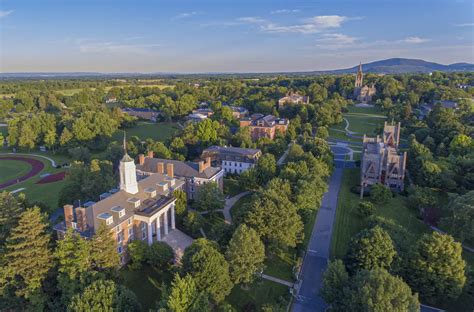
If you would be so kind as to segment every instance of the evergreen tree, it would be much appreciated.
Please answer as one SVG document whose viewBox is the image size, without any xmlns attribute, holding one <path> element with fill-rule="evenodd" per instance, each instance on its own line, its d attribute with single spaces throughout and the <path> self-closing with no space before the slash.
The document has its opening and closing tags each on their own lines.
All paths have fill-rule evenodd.
<svg viewBox="0 0 474 312">
<path fill-rule="evenodd" d="M 465 270 L 466 264 L 462 257 L 462 246 L 449 235 L 433 232 L 431 235 L 425 234 L 417 244 L 409 260 L 407 278 L 410 285 L 419 292 L 421 296 L 432 302 L 449 298 L 457 298 L 461 293 L 466 282 Z"/>
<path fill-rule="evenodd" d="M 4 191 L 0 193 L 0 251 L 7 237 L 10 233 L 12 229 L 17 223 L 23 210 L 20 204 L 13 195 L 8 192 Z"/>
<path fill-rule="evenodd" d="M 185 250 L 182 260 L 183 264 L 183 272 L 188 273 L 195 279 L 197 287 L 201 291 L 207 292 L 212 300 L 217 303 L 221 302 L 230 292 L 233 286 L 229 274 L 229 265 L 222 254 L 218 251 L 216 244 L 206 239 L 201 238 L 194 241 L 192 245 Z"/>
<path fill-rule="evenodd" d="M 111 231 L 105 224 L 101 224 L 97 230 L 90 243 L 91 245 L 91 255 L 93 266 L 93 268 L 99 271 L 109 271 L 118 268 L 119 264 L 119 256 L 117 252 L 117 242 L 113 239 Z"/>
<path fill-rule="evenodd" d="M 28 209 L 21 214 L 18 224 L 11 232 L 7 239 L 4 258 L 6 263 L 0 270 L 0 293 L 5 294 L 13 292 L 23 303 L 41 310 L 45 299 L 42 289 L 43 283 L 53 264 L 52 254 L 49 247 L 50 241 L 50 236 L 47 232 L 46 216 L 42 214 L 39 207 L 34 207 Z"/>
<path fill-rule="evenodd" d="M 176 198 L 177 199 L 175 205 L 175 213 L 178 218 L 183 218 L 185 214 L 187 206 L 187 198 L 186 194 L 183 190 L 179 189 L 178 189 L 173 192 L 173 194 Z"/>
<path fill-rule="evenodd" d="M 251 283 L 255 277 L 255 273 L 262 269 L 265 258 L 265 248 L 256 231 L 242 223 L 234 233 L 228 247 L 226 254 L 226 259 L 228 260 L 230 268 L 230 275 L 232 280 L 235 284 L 242 283 Z"/>
<path fill-rule="evenodd" d="M 348 286 L 349 278 L 348 272 L 347 272 L 343 262 L 340 260 L 336 260 L 331 262 L 330 262 L 324 274 L 323 279 L 323 285 L 320 292 L 322 297 L 326 302 L 331 304 L 337 307 L 342 307 L 344 303 L 344 288 Z"/>
<path fill-rule="evenodd" d="M 91 264 L 90 246 L 89 242 L 82 238 L 71 228 L 66 233 L 63 239 L 58 241 L 57 247 L 55 251 L 55 256 L 58 262 L 58 269 L 59 273 L 57 277 L 58 281 L 58 287 L 60 288 L 62 296 L 62 303 L 66 306 L 72 296 L 81 291 L 82 291 L 86 284 L 88 279 L 93 273 L 91 270 Z"/>
<path fill-rule="evenodd" d="M 207 295 L 199 290 L 194 279 L 189 275 L 187 275 L 182 278 L 177 274 L 176 274 L 172 283 L 171 287 L 171 291 L 168 298 L 166 298 L 167 304 L 168 309 L 173 312 L 204 312 L 209 311 L 209 304 L 208 300 Z"/>
</svg>

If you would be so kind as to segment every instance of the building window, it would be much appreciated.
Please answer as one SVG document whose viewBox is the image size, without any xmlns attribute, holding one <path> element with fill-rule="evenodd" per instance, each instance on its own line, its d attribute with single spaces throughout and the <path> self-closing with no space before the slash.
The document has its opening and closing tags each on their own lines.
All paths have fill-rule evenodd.
<svg viewBox="0 0 474 312">
<path fill-rule="evenodd" d="M 116 230 L 117 233 L 121 231 L 121 226 L 119 225 L 121 224 L 117 225 Z"/>
<path fill-rule="evenodd" d="M 133 228 L 129 228 L 128 231 L 128 235 L 131 236 L 133 235 Z"/>
<path fill-rule="evenodd" d="M 146 232 L 142 232 L 142 240 L 146 239 Z"/>
<path fill-rule="evenodd" d="M 111 218 L 106 219 L 106 225 L 109 225 L 113 223 L 113 217 L 109 217 Z"/>
<path fill-rule="evenodd" d="M 129 218 L 128 221 L 128 225 L 131 225 L 132 223 L 132 218 Z"/>
<path fill-rule="evenodd" d="M 123 251 L 123 247 L 122 246 L 118 246 L 117 250 L 120 255 Z"/>
<path fill-rule="evenodd" d="M 146 223 L 144 222 L 142 222 L 141 227 L 142 231 L 145 231 L 146 229 Z"/>
<path fill-rule="evenodd" d="M 124 209 L 120 211 L 119 214 L 119 218 L 123 218 L 121 217 L 125 216 L 125 209 Z"/>
</svg>

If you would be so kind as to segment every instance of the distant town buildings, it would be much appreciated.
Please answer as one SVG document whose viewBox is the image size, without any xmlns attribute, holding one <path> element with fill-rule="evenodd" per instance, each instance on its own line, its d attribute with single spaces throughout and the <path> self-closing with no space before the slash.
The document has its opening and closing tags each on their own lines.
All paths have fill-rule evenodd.
<svg viewBox="0 0 474 312">
<path fill-rule="evenodd" d="M 149 120 L 155 122 L 157 121 L 158 117 L 162 115 L 161 111 L 154 110 L 147 108 L 122 108 L 122 112 L 128 114 L 128 115 L 136 117 L 140 119 Z"/>
<path fill-rule="evenodd" d="M 279 132 L 285 134 L 289 124 L 289 120 L 285 118 L 278 118 L 272 115 L 268 115 L 264 116 L 263 114 L 254 114 L 249 117 L 241 119 L 240 122 L 240 127 L 249 127 L 251 136 L 253 140 L 266 137 L 267 138 L 274 139 L 276 133 Z"/>
<path fill-rule="evenodd" d="M 261 149 L 256 149 L 221 146 L 211 146 L 203 151 L 201 156 L 203 159 L 210 158 L 213 165 L 221 166 L 226 174 L 240 174 L 250 168 L 254 167 L 257 161 L 262 154 Z"/>
<path fill-rule="evenodd" d="M 246 108 L 238 106 L 230 106 L 230 107 L 232 110 L 232 114 L 234 118 L 239 119 L 243 118 L 247 116 L 248 116 L 249 112 Z"/>
<path fill-rule="evenodd" d="M 280 99 L 278 101 L 278 108 L 280 109 L 284 107 L 288 104 L 308 104 L 309 102 L 309 97 L 307 96 L 300 95 L 296 93 L 291 93 Z"/>
<path fill-rule="evenodd" d="M 420 114 L 419 118 L 422 119 L 426 118 L 430 112 L 434 109 L 435 105 L 440 105 L 442 108 L 455 110 L 458 109 L 458 103 L 455 101 L 443 100 L 439 100 L 429 104 L 426 103 L 421 105 L 420 108 Z"/>
<path fill-rule="evenodd" d="M 209 158 L 195 162 L 187 162 L 183 161 L 154 158 L 152 153 L 149 153 L 146 157 L 143 155 L 139 155 L 139 162 L 137 169 L 140 175 L 149 175 L 155 173 L 164 174 L 164 169 L 172 168 L 173 172 L 173 175 L 185 181 L 185 185 L 183 189 L 186 192 L 188 199 L 195 199 L 197 191 L 200 185 L 211 182 L 216 183 L 223 190 L 223 182 L 224 170 L 220 167 L 215 167 L 211 166 L 211 159 Z"/>
<path fill-rule="evenodd" d="M 106 104 L 115 103 L 118 101 L 116 97 L 106 97 L 105 102 Z"/>
<path fill-rule="evenodd" d="M 176 229 L 175 220 L 175 205 L 176 199 L 173 195 L 173 190 L 184 188 L 185 182 L 176 178 L 173 173 L 173 164 L 168 164 L 166 174 L 163 172 L 137 176 L 136 166 L 133 160 L 126 152 L 119 165 L 120 181 L 120 189 L 115 189 L 101 195 L 98 202 L 90 201 L 76 207 L 72 205 L 64 205 L 64 212 L 65 220 L 54 227 L 60 239 L 64 237 L 65 232 L 71 228 L 85 238 L 91 238 L 100 226 L 104 225 L 109 228 L 113 237 L 117 243 L 117 252 L 120 256 L 121 263 L 125 264 L 128 260 L 127 246 L 130 241 L 137 239 L 146 241 L 150 245 L 155 241 L 163 241 L 168 242 L 175 251 L 182 254 L 183 250 L 176 249 L 177 245 L 167 240 L 169 234 L 175 236 L 179 232 L 178 237 L 187 236 Z"/>
<path fill-rule="evenodd" d="M 376 89 L 374 85 L 372 84 L 369 88 L 368 84 L 363 86 L 363 77 L 362 66 L 360 63 L 356 77 L 354 93 L 353 95 L 354 99 L 360 102 L 365 103 L 371 102 L 372 98 L 372 96 L 376 94 Z"/>
<path fill-rule="evenodd" d="M 394 125 L 390 125 L 385 122 L 384 124 L 383 137 L 369 138 L 364 135 L 363 140 L 363 147 L 361 163 L 361 199 L 363 196 L 364 188 L 371 185 L 379 183 L 384 185 L 395 191 L 403 191 L 404 187 L 404 182 L 407 154 L 407 152 L 399 153 L 398 148 L 400 137 L 400 123 Z"/>
</svg>

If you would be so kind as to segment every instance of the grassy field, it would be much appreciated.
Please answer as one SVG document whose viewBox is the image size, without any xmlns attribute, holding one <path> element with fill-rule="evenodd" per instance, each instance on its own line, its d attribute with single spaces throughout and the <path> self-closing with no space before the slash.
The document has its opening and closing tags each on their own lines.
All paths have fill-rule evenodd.
<svg viewBox="0 0 474 312">
<path fill-rule="evenodd" d="M 383 126 L 385 119 L 385 117 L 379 108 L 375 107 L 371 108 L 350 106 L 348 108 L 348 112 L 344 113 L 343 116 L 349 123 L 348 130 L 354 132 L 354 135 L 361 137 L 365 134 L 369 136 L 374 136 L 378 134 L 377 131 L 379 127 Z M 330 138 L 345 140 L 351 142 L 361 142 L 362 138 L 356 138 L 348 136 L 344 133 L 346 125 L 345 120 L 341 123 L 333 126 L 329 129 Z"/>
<path fill-rule="evenodd" d="M 173 277 L 170 272 L 160 272 L 147 265 L 143 265 L 142 269 L 132 271 L 127 268 L 123 268 L 119 273 L 119 277 L 123 284 L 135 293 L 142 306 L 142 311 L 148 311 L 151 309 L 155 308 L 155 303 L 161 299 L 162 287 L 163 283 L 169 286 Z"/>
<path fill-rule="evenodd" d="M 289 287 L 269 281 L 261 279 L 258 279 L 244 289 L 239 285 L 235 285 L 230 295 L 225 300 L 230 304 L 238 311 L 262 311 L 262 306 L 265 304 L 275 304 L 277 303 L 281 305 L 284 311 L 290 299 Z"/>
<path fill-rule="evenodd" d="M 157 141 L 164 141 L 168 139 L 174 135 L 180 128 L 176 123 L 168 123 L 162 122 L 158 123 L 138 122 L 137 126 L 132 128 L 125 129 L 128 138 L 136 136 L 143 140 L 150 138 Z M 119 130 L 113 135 L 112 140 L 119 141 L 123 140 L 123 131 Z"/>
<path fill-rule="evenodd" d="M 53 174 L 59 172 L 64 171 L 64 169 L 58 169 L 54 168 L 48 160 L 39 157 L 31 156 L 27 156 L 36 159 L 44 163 L 45 167 L 40 173 L 27 180 L 17 184 L 11 186 L 4 189 L 4 190 L 9 191 L 13 191 L 20 188 L 26 188 L 20 192 L 25 193 L 27 199 L 33 202 L 41 202 L 45 204 L 49 207 L 49 212 L 54 211 L 57 207 L 58 200 L 60 191 L 64 185 L 64 181 L 60 181 L 51 183 L 43 184 L 35 184 L 42 178 L 39 176 L 45 173 L 49 173 Z"/>
<path fill-rule="evenodd" d="M 18 178 L 24 175 L 30 171 L 32 167 L 29 164 L 22 161 L 10 160 L 1 160 L 0 163 L 0 184 L 16 178 Z"/>
</svg>

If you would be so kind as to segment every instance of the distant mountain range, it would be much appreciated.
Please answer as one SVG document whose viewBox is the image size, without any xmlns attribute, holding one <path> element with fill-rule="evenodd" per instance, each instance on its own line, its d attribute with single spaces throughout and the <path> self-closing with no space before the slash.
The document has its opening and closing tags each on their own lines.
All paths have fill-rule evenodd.
<svg viewBox="0 0 474 312">
<path fill-rule="evenodd" d="M 20 73 L 0 73 L 0 79 L 56 79 L 77 78 L 81 79 L 94 78 L 141 78 L 160 77 L 167 78 L 183 76 L 195 76 L 193 77 L 218 75 L 229 76 L 253 76 L 258 77 L 274 75 L 275 74 L 290 75 L 294 76 L 303 75 L 340 74 L 357 73 L 358 65 L 350 68 L 320 71 L 294 72 L 258 73 L 199 73 L 189 74 L 167 73 L 110 73 L 88 72 L 62 72 L 56 73 L 52 72 L 30 73 L 26 72 Z M 390 74 L 413 73 L 429 73 L 434 71 L 453 72 L 474 72 L 474 64 L 466 63 L 457 63 L 446 65 L 417 59 L 397 58 L 390 58 L 392 59 L 381 60 L 369 63 L 362 64 L 364 73 Z"/>
<path fill-rule="evenodd" d="M 447 65 L 416 59 L 396 58 L 389 59 L 383 60 L 362 64 L 363 72 L 383 74 L 417 73 L 429 73 L 434 71 L 453 72 L 459 72 L 474 71 L 474 64 L 466 63 L 458 63 Z M 352 73 L 356 73 L 358 69 L 358 65 L 351 68 L 325 71 L 316 71 L 313 73 L 332 73 L 337 74 Z"/>
</svg>

